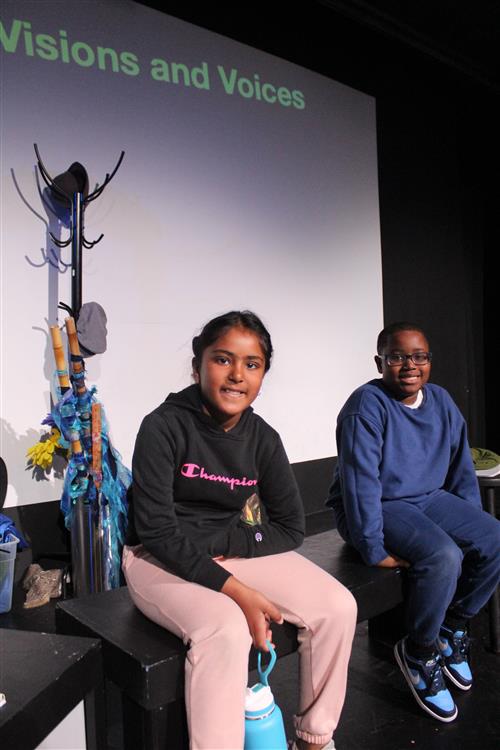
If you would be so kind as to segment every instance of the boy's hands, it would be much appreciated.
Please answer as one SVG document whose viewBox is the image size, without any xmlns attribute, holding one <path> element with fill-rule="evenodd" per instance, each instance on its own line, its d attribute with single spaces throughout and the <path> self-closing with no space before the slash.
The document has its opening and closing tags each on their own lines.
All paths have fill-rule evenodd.
<svg viewBox="0 0 500 750">
<path fill-rule="evenodd" d="M 271 620 L 281 625 L 283 621 L 283 616 L 276 606 L 261 593 L 247 586 L 232 576 L 226 580 L 221 591 L 235 601 L 242 610 L 247 620 L 250 633 L 252 637 L 254 646 L 259 650 L 268 652 L 266 639 L 272 642 L 272 635 L 270 627 Z"/>
<path fill-rule="evenodd" d="M 398 557 L 392 555 L 388 555 L 388 556 L 376 564 L 377 567 L 381 567 L 390 568 L 400 567 L 409 568 L 410 564 L 406 561 Z"/>
</svg>

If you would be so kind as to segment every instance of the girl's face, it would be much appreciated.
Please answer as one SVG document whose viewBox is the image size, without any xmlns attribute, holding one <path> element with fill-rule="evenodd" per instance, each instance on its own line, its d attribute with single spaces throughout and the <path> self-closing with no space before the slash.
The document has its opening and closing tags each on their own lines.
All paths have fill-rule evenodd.
<svg viewBox="0 0 500 750">
<path fill-rule="evenodd" d="M 200 368 L 194 372 L 195 381 L 200 385 L 207 412 L 227 431 L 236 425 L 245 409 L 249 407 L 258 395 L 265 372 L 265 356 L 259 337 L 247 328 L 233 327 L 228 330 L 211 345 L 204 350 Z"/>
</svg>

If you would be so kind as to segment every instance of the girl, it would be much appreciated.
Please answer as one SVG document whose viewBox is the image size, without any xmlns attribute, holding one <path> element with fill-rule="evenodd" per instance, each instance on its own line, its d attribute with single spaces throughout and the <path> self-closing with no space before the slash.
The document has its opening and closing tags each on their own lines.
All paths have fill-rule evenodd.
<svg viewBox="0 0 500 750">
<path fill-rule="evenodd" d="M 128 545 L 124 549 L 123 567 L 132 600 L 147 617 L 179 636 L 189 647 L 186 662 L 185 697 L 191 748 L 198 750 L 240 750 L 244 743 L 244 704 L 250 646 L 267 651 L 265 640 L 271 638 L 270 623 L 288 620 L 299 628 L 301 678 L 300 705 L 295 721 L 297 737 L 296 750 L 334 749 L 332 734 L 338 722 L 345 694 L 347 668 L 356 619 L 356 606 L 353 597 L 338 581 L 292 550 L 300 545 L 304 534 L 304 519 L 298 488 L 278 434 L 251 410 L 272 359 L 271 336 L 257 316 L 250 312 L 231 312 L 211 320 L 193 340 L 193 385 L 169 398 L 143 420 L 135 445 Z"/>
</svg>

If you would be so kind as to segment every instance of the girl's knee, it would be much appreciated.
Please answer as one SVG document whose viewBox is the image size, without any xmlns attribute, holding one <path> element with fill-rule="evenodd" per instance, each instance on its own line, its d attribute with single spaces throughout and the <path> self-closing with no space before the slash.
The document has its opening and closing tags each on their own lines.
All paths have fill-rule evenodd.
<svg viewBox="0 0 500 750">
<path fill-rule="evenodd" d="M 348 589 L 344 588 L 341 607 L 341 612 L 346 622 L 355 624 L 357 620 L 358 608 L 357 603 L 353 595 Z"/>
<path fill-rule="evenodd" d="M 347 626 L 357 622 L 357 603 L 354 597 L 350 591 L 336 580 L 332 577 L 330 586 L 323 590 L 318 606 L 321 611 L 324 618 L 336 624 L 345 623 Z"/>
<path fill-rule="evenodd" d="M 236 649 L 248 652 L 252 644 L 252 640 L 247 621 L 241 609 L 235 604 L 235 609 L 226 611 L 225 616 L 221 617 L 217 622 L 213 624 L 212 631 L 210 639 L 218 642 L 219 648 L 226 648 L 232 650 Z"/>
<path fill-rule="evenodd" d="M 226 609 L 227 617 L 218 617 L 207 622 L 193 634 L 189 642 L 189 648 L 187 654 L 187 662 L 193 670 L 203 664 L 215 672 L 231 675 L 231 679 L 244 685 L 248 674 L 248 657 L 252 641 L 246 620 L 241 610 L 232 613 Z"/>
</svg>

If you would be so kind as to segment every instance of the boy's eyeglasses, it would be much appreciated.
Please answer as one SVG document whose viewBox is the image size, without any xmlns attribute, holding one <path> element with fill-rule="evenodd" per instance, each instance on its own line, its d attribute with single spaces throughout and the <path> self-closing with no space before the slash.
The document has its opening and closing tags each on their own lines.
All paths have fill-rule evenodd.
<svg viewBox="0 0 500 750">
<path fill-rule="evenodd" d="M 425 365 L 430 363 L 432 359 L 432 352 L 416 352 L 411 354 L 393 353 L 384 355 L 380 355 L 382 359 L 384 359 L 389 366 L 395 366 L 402 365 L 409 359 L 416 365 Z"/>
</svg>

